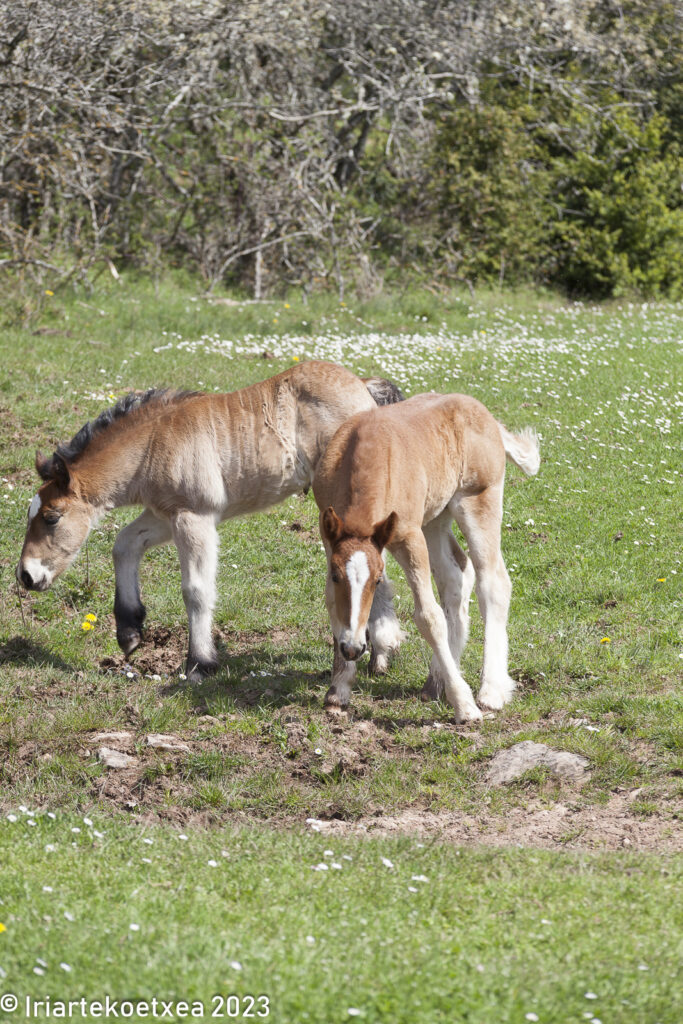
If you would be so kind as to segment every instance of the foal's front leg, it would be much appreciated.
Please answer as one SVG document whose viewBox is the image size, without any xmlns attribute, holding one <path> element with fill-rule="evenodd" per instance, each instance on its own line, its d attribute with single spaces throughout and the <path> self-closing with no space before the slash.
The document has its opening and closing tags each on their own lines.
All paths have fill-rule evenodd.
<svg viewBox="0 0 683 1024">
<path fill-rule="evenodd" d="M 430 564 L 426 540 L 421 529 L 417 528 L 408 534 L 402 542 L 391 546 L 391 552 L 404 570 L 415 600 L 415 622 L 420 632 L 430 645 L 434 653 L 436 673 L 443 679 L 446 700 L 454 708 L 457 722 L 479 721 L 483 716 L 475 702 L 470 688 L 462 676 L 450 650 L 446 618 L 432 591 Z"/>
<path fill-rule="evenodd" d="M 357 663 L 353 661 L 346 661 L 341 654 L 337 638 L 339 627 L 336 616 L 333 586 L 330 577 L 328 569 L 325 592 L 325 599 L 334 636 L 334 652 L 331 676 L 331 684 L 326 694 L 324 703 L 326 708 L 346 708 L 350 702 L 351 690 L 357 674 Z"/>
<path fill-rule="evenodd" d="M 115 592 L 114 611 L 118 644 L 127 657 L 140 645 L 146 611 L 141 599 L 139 580 L 139 569 L 141 558 L 149 548 L 167 543 L 172 539 L 171 524 L 148 510 L 146 510 L 118 534 L 113 550 L 115 570 Z"/>
<path fill-rule="evenodd" d="M 355 661 L 346 661 L 340 653 L 338 641 L 334 638 L 334 652 L 331 684 L 326 694 L 324 703 L 326 708 L 346 708 L 350 701 L 352 688 L 357 672 L 357 666 Z"/>
<path fill-rule="evenodd" d="M 456 666 L 460 669 L 460 659 L 467 640 L 469 625 L 469 600 L 475 580 L 473 564 L 457 542 L 452 532 L 452 517 L 448 509 L 438 517 L 422 528 L 428 547 L 430 565 L 437 587 L 442 607 L 447 620 L 449 645 Z M 444 686 L 433 659 L 428 678 L 421 693 L 422 698 L 425 702 L 442 698 Z"/>
<path fill-rule="evenodd" d="M 217 655 L 212 638 L 212 615 L 215 602 L 215 580 L 217 567 L 218 541 L 215 519 L 212 515 L 201 515 L 189 512 L 181 512 L 172 521 L 173 537 L 178 550 L 181 569 L 182 591 L 189 622 L 189 646 L 187 666 L 187 677 L 195 683 L 206 675 L 214 673 L 218 667 Z"/>
</svg>

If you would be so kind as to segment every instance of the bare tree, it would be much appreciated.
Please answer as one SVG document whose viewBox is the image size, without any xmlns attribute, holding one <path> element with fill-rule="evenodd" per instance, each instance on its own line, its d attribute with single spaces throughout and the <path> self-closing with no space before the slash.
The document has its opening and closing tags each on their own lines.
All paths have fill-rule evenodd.
<svg viewBox="0 0 683 1024">
<path fill-rule="evenodd" d="M 356 199 L 378 167 L 419 184 L 434 131 L 434 111 L 477 102 L 482 81 L 493 76 L 524 83 L 531 97 L 541 89 L 593 107 L 615 102 L 649 108 L 663 79 L 680 73 L 675 52 L 681 21 L 681 0 L 541 0 L 344 0 L 142 0 L 116 4 L 87 0 L 0 0 L 0 266 L 54 279 L 87 278 L 95 268 L 173 251 L 196 262 L 210 287 L 223 280 L 240 280 L 262 294 L 274 280 L 307 283 L 314 278 L 332 279 L 341 290 L 348 272 L 372 277 L 371 258 L 384 215 Z M 548 115 L 548 127 L 568 145 L 581 143 Z M 598 99 L 603 85 L 612 99 Z"/>
</svg>

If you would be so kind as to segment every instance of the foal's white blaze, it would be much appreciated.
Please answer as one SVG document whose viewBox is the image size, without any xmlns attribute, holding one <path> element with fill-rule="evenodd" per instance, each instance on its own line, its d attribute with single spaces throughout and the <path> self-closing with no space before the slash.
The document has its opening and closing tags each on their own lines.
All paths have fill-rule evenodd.
<svg viewBox="0 0 683 1024">
<path fill-rule="evenodd" d="M 41 507 L 41 498 L 37 493 L 32 499 L 29 507 L 28 518 L 30 523 L 38 513 Z"/>
<path fill-rule="evenodd" d="M 350 588 L 351 607 L 350 616 L 350 631 L 354 637 L 357 630 L 363 591 L 370 574 L 366 553 L 357 550 L 349 559 L 346 566 L 346 573 Z"/>
</svg>

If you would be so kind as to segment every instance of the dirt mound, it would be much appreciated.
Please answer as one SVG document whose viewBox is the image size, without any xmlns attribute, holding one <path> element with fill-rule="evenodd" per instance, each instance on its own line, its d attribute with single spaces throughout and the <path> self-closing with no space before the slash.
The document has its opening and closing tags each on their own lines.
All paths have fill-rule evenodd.
<svg viewBox="0 0 683 1024">
<path fill-rule="evenodd" d="M 128 658 L 123 653 L 101 659 L 99 664 L 103 670 L 124 673 L 131 672 L 148 675 L 170 676 L 182 671 L 187 653 L 187 633 L 184 629 L 161 626 L 151 626 L 144 631 L 143 641 L 139 649 Z"/>
<path fill-rule="evenodd" d="M 673 807 L 669 818 L 644 818 L 635 816 L 630 810 L 631 794 L 616 794 L 605 805 L 588 807 L 563 803 L 547 806 L 539 802 L 531 802 L 528 806 L 508 809 L 504 817 L 482 814 L 476 816 L 458 812 L 436 812 L 410 808 L 393 815 L 381 815 L 352 822 L 337 820 L 318 820 L 311 823 L 315 830 L 327 835 L 363 834 L 381 836 L 408 834 L 466 845 L 537 847 L 551 849 L 561 847 L 573 849 L 627 849 L 662 852 L 679 852 L 683 850 L 683 826 Z"/>
</svg>

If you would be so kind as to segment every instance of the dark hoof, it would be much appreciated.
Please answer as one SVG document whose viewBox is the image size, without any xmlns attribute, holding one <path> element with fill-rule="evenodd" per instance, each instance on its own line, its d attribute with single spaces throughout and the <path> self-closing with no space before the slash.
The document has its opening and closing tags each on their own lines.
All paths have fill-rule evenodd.
<svg viewBox="0 0 683 1024">
<path fill-rule="evenodd" d="M 443 697 L 444 687 L 442 680 L 435 676 L 430 672 L 426 682 L 420 694 L 420 699 L 424 702 L 438 701 Z"/>
<path fill-rule="evenodd" d="M 114 611 L 116 625 L 117 641 L 121 649 L 127 657 L 141 644 L 143 627 L 146 615 L 146 608 L 141 604 L 136 607 L 124 606 L 115 594 Z"/>
<path fill-rule="evenodd" d="M 348 707 L 350 699 L 350 694 L 345 695 L 341 695 L 332 687 L 330 687 L 325 695 L 324 704 L 325 709 L 330 709 L 343 710 Z"/>
<path fill-rule="evenodd" d="M 219 666 L 217 661 L 197 661 L 195 660 L 187 664 L 187 679 L 191 682 L 195 683 L 200 682 L 204 679 L 213 675 L 218 671 Z"/>
<path fill-rule="evenodd" d="M 123 628 L 117 628 L 117 641 L 119 646 L 125 655 L 128 656 L 135 651 L 142 641 L 142 635 L 141 631 L 132 627 L 125 627 Z"/>
</svg>

